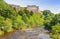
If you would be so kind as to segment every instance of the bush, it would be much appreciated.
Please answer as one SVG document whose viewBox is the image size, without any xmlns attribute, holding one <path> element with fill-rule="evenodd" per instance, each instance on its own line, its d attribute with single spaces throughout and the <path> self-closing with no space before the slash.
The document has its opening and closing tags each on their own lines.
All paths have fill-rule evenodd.
<svg viewBox="0 0 60 39">
<path fill-rule="evenodd" d="M 0 35 L 3 35 L 4 33 L 4 31 L 0 30 Z"/>
</svg>

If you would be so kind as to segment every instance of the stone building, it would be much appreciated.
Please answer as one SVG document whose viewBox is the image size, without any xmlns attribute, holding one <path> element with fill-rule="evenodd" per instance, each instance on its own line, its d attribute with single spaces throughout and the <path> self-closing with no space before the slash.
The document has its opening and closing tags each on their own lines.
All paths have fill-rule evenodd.
<svg viewBox="0 0 60 39">
<path fill-rule="evenodd" d="M 37 13 L 39 11 L 39 7 L 35 5 L 28 5 L 26 8 L 28 8 L 26 9 L 35 13 Z M 10 4 L 10 6 L 12 6 L 17 12 L 20 11 L 21 7 L 18 5 Z M 26 7 L 22 7 L 24 8 Z"/>
<path fill-rule="evenodd" d="M 17 12 L 20 11 L 20 7 L 21 6 L 17 5 L 10 4 L 10 6 L 12 6 Z"/>
<path fill-rule="evenodd" d="M 28 5 L 27 8 L 27 10 L 31 11 L 35 13 L 37 13 L 39 9 L 39 7 L 35 5 Z"/>
</svg>

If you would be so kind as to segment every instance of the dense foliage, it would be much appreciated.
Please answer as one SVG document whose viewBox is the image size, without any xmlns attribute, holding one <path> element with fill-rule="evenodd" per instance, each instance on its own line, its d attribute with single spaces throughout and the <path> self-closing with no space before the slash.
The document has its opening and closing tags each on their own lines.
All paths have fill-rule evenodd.
<svg viewBox="0 0 60 39">
<path fill-rule="evenodd" d="M 49 10 L 45 10 L 40 13 L 35 13 L 31 11 L 28 11 L 26 7 L 22 8 L 24 7 L 21 7 L 19 12 L 17 14 L 17 11 L 9 5 L 2 0 L 0 0 L 0 35 L 4 34 L 5 33 L 10 32 L 16 30 L 22 30 L 28 28 L 40 26 L 44 26 L 45 28 L 46 29 L 50 31 L 51 35 L 52 38 L 55 39 L 60 39 L 60 14 L 54 14 Z M 41 15 L 41 13 L 42 13 L 42 14 Z"/>
<path fill-rule="evenodd" d="M 45 28 L 50 31 L 52 39 L 60 39 L 60 13 L 58 14 L 54 14 L 50 11 L 48 10 L 44 10 L 43 12 L 44 18 L 45 16 L 44 21 L 45 19 L 44 24 Z"/>
</svg>

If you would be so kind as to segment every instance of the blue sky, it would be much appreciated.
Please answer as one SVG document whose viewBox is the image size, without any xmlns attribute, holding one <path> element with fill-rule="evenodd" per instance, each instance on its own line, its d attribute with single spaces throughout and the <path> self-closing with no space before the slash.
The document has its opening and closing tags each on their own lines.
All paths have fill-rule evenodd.
<svg viewBox="0 0 60 39">
<path fill-rule="evenodd" d="M 19 5 L 23 7 L 27 6 L 28 5 L 35 5 L 39 6 L 39 10 L 46 10 L 46 9 L 50 10 L 54 13 L 59 13 L 60 11 L 60 0 L 4 0 L 9 4 L 14 4 Z"/>
</svg>

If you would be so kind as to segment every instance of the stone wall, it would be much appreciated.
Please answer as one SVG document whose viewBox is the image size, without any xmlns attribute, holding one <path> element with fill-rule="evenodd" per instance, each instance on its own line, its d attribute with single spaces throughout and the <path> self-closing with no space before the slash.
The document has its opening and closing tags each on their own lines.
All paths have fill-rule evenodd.
<svg viewBox="0 0 60 39">
<path fill-rule="evenodd" d="M 27 8 L 27 10 L 32 11 L 35 13 L 37 13 L 39 9 L 39 7 L 35 5 L 28 5 Z"/>
<path fill-rule="evenodd" d="M 34 13 L 38 13 L 39 11 L 39 7 L 35 5 L 28 5 L 27 8 L 27 10 L 34 12 Z M 10 5 L 17 11 L 21 11 L 20 10 L 21 7 L 18 5 L 12 5 L 14 4 Z"/>
</svg>

